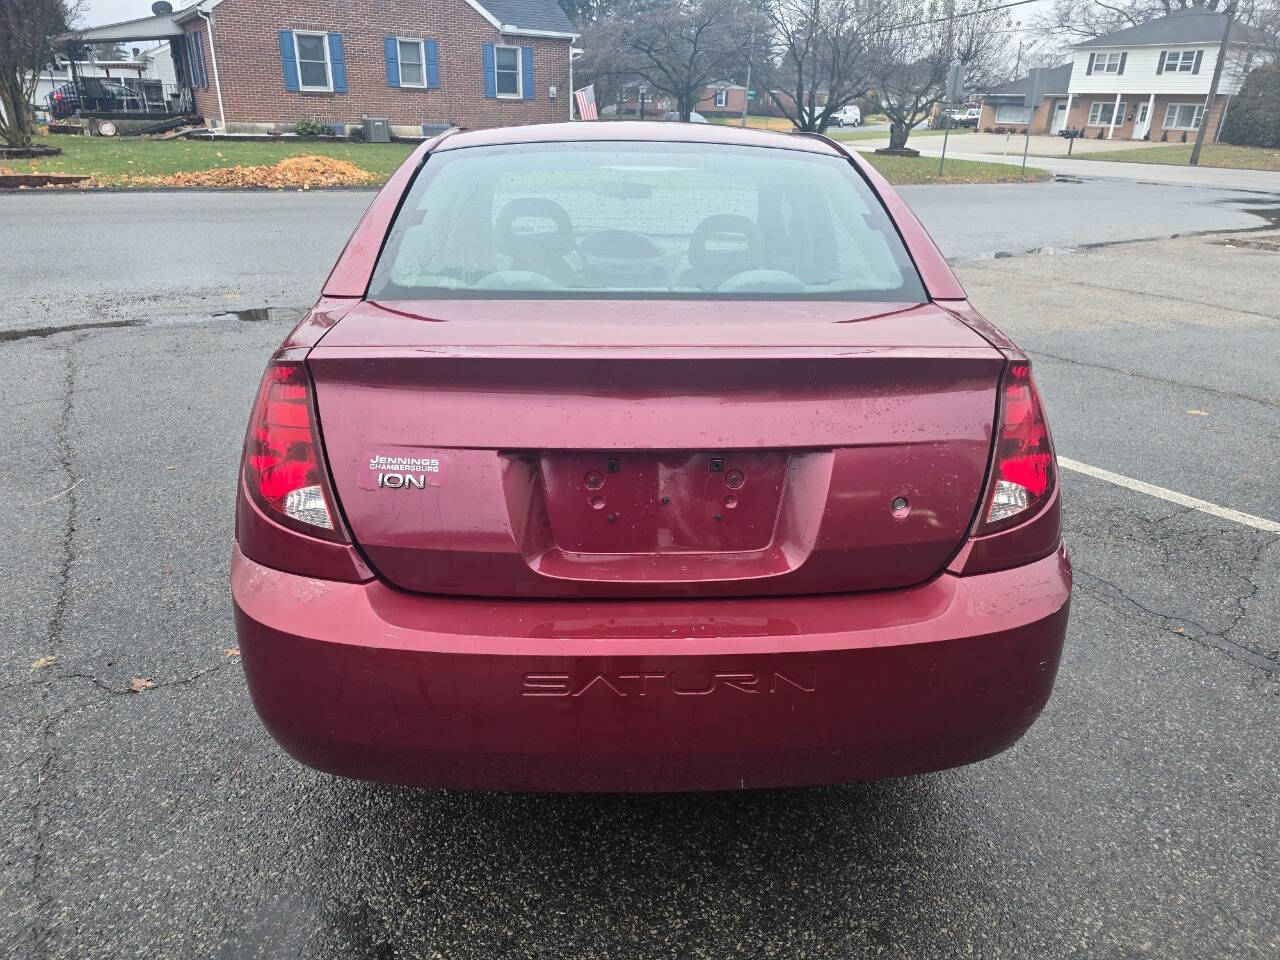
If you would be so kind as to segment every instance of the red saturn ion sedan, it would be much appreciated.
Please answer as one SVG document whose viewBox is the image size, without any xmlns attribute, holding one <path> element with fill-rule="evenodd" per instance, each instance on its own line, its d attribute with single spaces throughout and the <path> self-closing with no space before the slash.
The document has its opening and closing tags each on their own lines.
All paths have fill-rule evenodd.
<svg viewBox="0 0 1280 960">
<path fill-rule="evenodd" d="M 1028 728 L 1050 696 L 1067 625 L 1071 575 L 1061 536 L 1055 454 L 1026 356 L 978 313 L 916 218 L 874 169 L 829 139 L 722 127 L 633 122 L 565 124 L 446 133 L 416 150 L 373 201 L 326 282 L 321 298 L 271 359 L 251 414 L 240 477 L 232 583 L 240 650 L 251 695 L 265 726 L 293 757 L 327 772 L 410 785 L 534 791 L 653 791 L 802 785 L 883 778 L 971 763 L 1010 747 Z"/>
</svg>

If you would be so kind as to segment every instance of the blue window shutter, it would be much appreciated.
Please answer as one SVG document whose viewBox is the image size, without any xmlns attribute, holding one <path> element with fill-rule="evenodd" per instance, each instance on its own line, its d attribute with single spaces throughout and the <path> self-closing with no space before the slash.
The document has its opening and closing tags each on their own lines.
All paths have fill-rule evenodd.
<svg viewBox="0 0 1280 960">
<path fill-rule="evenodd" d="M 1088 57 L 1087 69 L 1086 70 L 1086 75 L 1090 75 L 1093 73 L 1096 57 L 1096 53 L 1090 53 Z"/>
<path fill-rule="evenodd" d="M 1194 74 L 1198 74 L 1200 71 L 1202 61 L 1203 51 L 1201 50 L 1197 50 L 1195 55 L 1192 72 Z"/>
<path fill-rule="evenodd" d="M 528 100 L 534 99 L 534 78 L 533 47 L 523 47 L 521 52 L 522 82 L 523 99 Z"/>
<path fill-rule="evenodd" d="M 484 91 L 486 98 L 496 98 L 496 61 L 494 44 L 486 43 L 483 47 Z"/>
<path fill-rule="evenodd" d="M 187 40 L 188 58 L 190 62 L 191 86 L 197 89 L 200 85 L 199 78 L 199 69 L 195 47 L 195 33 L 187 34 Z"/>
<path fill-rule="evenodd" d="M 427 83 L 429 88 L 440 88 L 439 76 L 437 46 L 436 42 L 432 40 L 424 40 L 424 46 L 426 63 Z"/>
<path fill-rule="evenodd" d="M 347 92 L 347 79 L 343 49 L 343 45 L 341 35 L 332 32 L 328 37 L 332 74 L 332 83 L 334 92 L 341 93 Z"/>
<path fill-rule="evenodd" d="M 390 88 L 399 88 L 401 84 L 398 54 L 398 43 L 395 37 L 389 36 L 384 38 L 387 82 Z"/>
<path fill-rule="evenodd" d="M 205 57 L 205 53 L 203 41 L 203 36 L 198 32 L 193 35 L 196 41 L 197 57 L 197 71 L 199 78 L 199 84 L 201 88 L 207 89 L 209 85 Z"/>
<path fill-rule="evenodd" d="M 1127 52 L 1121 52 L 1119 67 L 1116 75 L 1122 75 L 1124 74 L 1127 57 Z"/>
<path fill-rule="evenodd" d="M 280 48 L 286 91 L 300 91 L 298 68 L 295 55 L 294 40 L 292 31 L 286 30 L 279 30 L 279 37 Z"/>
</svg>

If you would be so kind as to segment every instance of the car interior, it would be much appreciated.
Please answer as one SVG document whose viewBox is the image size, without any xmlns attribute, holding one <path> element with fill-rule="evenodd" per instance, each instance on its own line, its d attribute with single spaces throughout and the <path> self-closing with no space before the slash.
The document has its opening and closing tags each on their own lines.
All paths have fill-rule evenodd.
<svg viewBox="0 0 1280 960">
<path fill-rule="evenodd" d="M 802 295 L 846 291 L 900 293 L 918 279 L 881 209 L 868 205 L 843 176 L 773 176 L 768 164 L 706 182 L 697 166 L 661 168 L 638 162 L 578 166 L 552 179 L 515 166 L 486 177 L 462 164 L 441 170 L 434 185 L 407 201 L 392 229 L 372 288 L 385 288 L 384 299 L 487 292 L 542 294 L 745 294 Z M 697 191 L 680 182 L 693 181 Z"/>
</svg>

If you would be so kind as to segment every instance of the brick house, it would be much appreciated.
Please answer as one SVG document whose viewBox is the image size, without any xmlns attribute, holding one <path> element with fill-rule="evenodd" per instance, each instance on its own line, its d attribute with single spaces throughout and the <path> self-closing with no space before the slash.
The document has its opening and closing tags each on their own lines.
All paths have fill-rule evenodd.
<svg viewBox="0 0 1280 960">
<path fill-rule="evenodd" d="M 694 108 L 695 112 L 705 117 L 741 116 L 747 96 L 747 87 L 728 81 L 714 81 L 702 89 Z M 675 100 L 664 94 L 656 93 L 644 84 L 644 118 L 661 119 L 667 113 L 677 110 Z M 637 118 L 639 114 L 641 85 L 636 82 L 623 87 L 616 102 L 617 115 L 624 118 Z"/>
<path fill-rule="evenodd" d="M 747 103 L 747 90 L 745 86 L 728 81 L 716 81 L 706 86 L 695 107 L 696 112 L 708 117 L 714 116 L 721 117 L 741 116 Z"/>
<path fill-rule="evenodd" d="M 978 130 L 987 130 L 1002 127 L 1024 132 L 1030 119 L 1032 133 L 1057 132 L 1052 128 L 1055 113 L 1060 103 L 1065 103 L 1068 98 L 1072 64 L 1068 63 L 1050 70 L 1046 78 L 1045 98 L 1041 106 L 1033 111 L 1023 106 L 1030 78 L 1025 77 L 994 87 L 983 96 Z"/>
<path fill-rule="evenodd" d="M 394 134 L 412 136 L 449 123 L 469 128 L 570 119 L 571 48 L 576 32 L 555 0 L 200 0 L 171 13 L 83 31 L 84 39 L 115 38 L 131 30 L 150 36 L 164 30 L 178 54 L 181 77 L 191 88 L 195 109 L 210 127 L 231 133 L 286 132 L 301 120 L 315 120 L 345 133 L 366 115 L 389 118 Z"/>
<path fill-rule="evenodd" d="M 1021 103 L 1027 77 L 993 89 L 985 98 L 979 128 L 1010 126 L 1024 129 L 1029 121 L 1032 133 L 1055 133 L 1064 128 L 1081 129 L 1088 137 L 1181 141 L 1184 135 L 1192 140 L 1201 123 L 1227 17 L 1195 7 L 1076 45 L 1071 62 L 1054 69 L 1044 103 L 1034 113 Z M 1262 55 L 1248 28 L 1237 23 L 1233 28 L 1218 94 L 1208 113 L 1208 142 L 1215 142 L 1231 97 L 1239 91 L 1244 75 Z"/>
</svg>

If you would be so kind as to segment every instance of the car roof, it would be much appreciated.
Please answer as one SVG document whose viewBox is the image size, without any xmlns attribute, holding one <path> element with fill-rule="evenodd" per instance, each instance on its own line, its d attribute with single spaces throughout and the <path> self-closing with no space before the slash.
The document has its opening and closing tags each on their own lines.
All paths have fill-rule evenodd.
<svg viewBox="0 0 1280 960">
<path fill-rule="evenodd" d="M 570 122 L 500 127 L 460 132 L 447 136 L 432 151 L 439 152 L 470 147 L 561 142 L 617 142 L 630 141 L 704 143 L 769 147 L 840 156 L 839 148 L 817 137 L 736 127 L 729 125 L 647 121 L 597 121 L 593 122 Z"/>
</svg>

